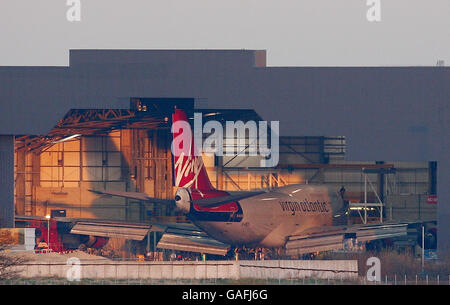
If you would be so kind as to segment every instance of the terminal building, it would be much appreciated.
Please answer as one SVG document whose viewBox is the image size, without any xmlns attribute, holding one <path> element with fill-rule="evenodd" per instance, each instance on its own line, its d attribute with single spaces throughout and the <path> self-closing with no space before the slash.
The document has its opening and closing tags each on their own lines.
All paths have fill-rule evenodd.
<svg viewBox="0 0 450 305">
<path fill-rule="evenodd" d="M 345 189 L 345 197 L 350 203 L 353 223 L 394 220 L 420 220 L 437 222 L 444 232 L 448 232 L 446 203 L 449 166 L 447 156 L 448 140 L 442 127 L 448 126 L 448 89 L 449 71 L 446 67 L 312 68 L 266 67 L 266 51 L 239 50 L 217 51 L 72 50 L 69 67 L 0 67 L 0 99 L 3 110 L 0 114 L 0 154 L 1 178 L 0 227 L 14 227 L 14 215 L 29 216 L 61 215 L 79 218 L 97 218 L 140 222 L 159 221 L 186 222 L 183 216 L 160 205 L 122 198 L 99 196 L 88 190 L 96 189 L 143 192 L 158 198 L 173 198 L 175 192 L 171 151 L 171 117 L 174 107 L 185 109 L 191 117 L 194 112 L 202 113 L 205 121 L 212 119 L 220 121 L 280 121 L 280 155 L 277 167 L 259 167 L 259 158 L 239 152 L 231 156 L 204 155 L 203 159 L 212 183 L 219 189 L 230 190 L 266 189 L 297 183 L 322 183 Z"/>
</svg>

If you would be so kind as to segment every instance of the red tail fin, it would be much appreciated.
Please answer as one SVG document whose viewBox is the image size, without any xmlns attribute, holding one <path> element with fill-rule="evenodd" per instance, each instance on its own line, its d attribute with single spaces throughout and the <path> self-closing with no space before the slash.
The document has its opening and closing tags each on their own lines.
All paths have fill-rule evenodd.
<svg viewBox="0 0 450 305">
<path fill-rule="evenodd" d="M 175 185 L 179 187 L 193 188 L 201 190 L 210 190 L 214 189 L 210 181 L 203 163 L 201 155 L 198 154 L 195 146 L 193 134 L 188 121 L 186 113 L 182 110 L 176 109 L 174 114 L 172 116 L 172 130 L 173 136 L 172 151 L 174 158 Z"/>
</svg>

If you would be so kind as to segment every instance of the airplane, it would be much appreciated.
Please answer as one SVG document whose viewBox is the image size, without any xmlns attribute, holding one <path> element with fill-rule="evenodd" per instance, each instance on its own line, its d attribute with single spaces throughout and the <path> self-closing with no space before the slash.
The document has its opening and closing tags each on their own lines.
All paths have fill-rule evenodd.
<svg viewBox="0 0 450 305">
<path fill-rule="evenodd" d="M 407 235 L 408 222 L 347 225 L 348 209 L 348 202 L 344 200 L 343 192 L 326 185 L 302 184 L 290 185 L 269 190 L 243 191 L 236 192 L 219 190 L 212 186 L 201 157 L 197 154 L 191 130 L 175 129 L 173 127 L 177 122 L 189 122 L 186 113 L 180 109 L 175 109 L 172 118 L 172 129 L 173 137 L 179 144 L 178 153 L 174 154 L 174 178 L 177 189 L 174 199 L 165 199 L 153 198 L 144 193 L 107 190 L 89 190 L 97 194 L 116 196 L 172 206 L 185 214 L 192 224 L 151 224 L 150 230 L 164 233 L 158 243 L 157 248 L 224 255 L 232 248 L 273 248 L 282 249 L 286 255 L 297 256 L 310 253 L 344 248 L 350 244 L 357 242 L 361 243 Z"/>
</svg>

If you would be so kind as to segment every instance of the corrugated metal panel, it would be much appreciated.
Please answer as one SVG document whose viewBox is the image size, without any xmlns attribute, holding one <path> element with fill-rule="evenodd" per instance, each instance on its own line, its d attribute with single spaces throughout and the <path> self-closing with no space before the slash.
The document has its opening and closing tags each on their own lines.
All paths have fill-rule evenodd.
<svg viewBox="0 0 450 305">
<path fill-rule="evenodd" d="M 147 225 L 135 225 L 129 224 L 107 223 L 83 222 L 77 222 L 71 230 L 71 233 L 75 234 L 90 235 L 96 236 L 107 237 L 123 238 L 135 240 L 143 240 L 151 228 L 153 226 Z"/>
<path fill-rule="evenodd" d="M 205 236 L 198 236 L 180 235 L 165 233 L 160 240 L 157 246 L 157 248 L 194 252 L 201 253 L 206 253 L 225 256 L 230 248 L 230 246 Z"/>
</svg>

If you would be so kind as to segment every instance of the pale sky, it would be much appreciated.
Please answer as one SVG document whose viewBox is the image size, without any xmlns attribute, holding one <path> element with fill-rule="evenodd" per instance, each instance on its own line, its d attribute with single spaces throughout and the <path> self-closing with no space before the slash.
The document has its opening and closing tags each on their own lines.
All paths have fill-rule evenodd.
<svg viewBox="0 0 450 305">
<path fill-rule="evenodd" d="M 450 62 L 450 0 L 381 0 L 381 22 L 368 22 L 366 15 L 370 7 L 364 0 L 186 0 L 81 0 L 81 22 L 70 22 L 65 18 L 68 7 L 65 0 L 0 0 L 0 65 L 68 65 L 68 49 L 267 49 L 269 66 L 435 66 L 438 60 L 444 60 L 447 67 Z"/>
</svg>

